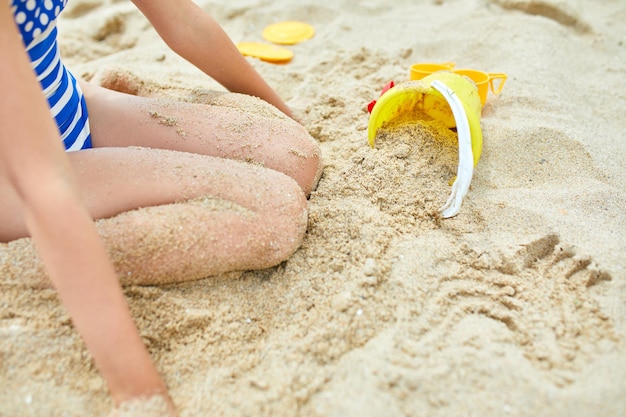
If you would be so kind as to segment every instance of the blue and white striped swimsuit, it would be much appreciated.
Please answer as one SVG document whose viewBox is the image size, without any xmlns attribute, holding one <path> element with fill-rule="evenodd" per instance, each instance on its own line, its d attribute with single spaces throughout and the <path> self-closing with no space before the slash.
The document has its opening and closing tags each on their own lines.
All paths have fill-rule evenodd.
<svg viewBox="0 0 626 417">
<path fill-rule="evenodd" d="M 63 64 L 60 58 L 60 52 L 57 43 L 57 36 L 56 19 L 67 3 L 67 0 L 9 0 L 12 8 L 14 19 L 19 29 L 33 68 L 41 85 L 43 93 L 48 102 L 53 116 L 59 129 L 66 150 L 70 151 L 91 148 L 91 140 L 86 103 L 81 90 L 76 80 Z"/>
</svg>

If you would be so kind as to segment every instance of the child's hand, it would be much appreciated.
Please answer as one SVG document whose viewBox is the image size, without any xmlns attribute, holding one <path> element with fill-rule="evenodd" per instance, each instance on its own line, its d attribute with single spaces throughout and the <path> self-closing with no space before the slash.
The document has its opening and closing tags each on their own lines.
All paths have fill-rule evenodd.
<svg viewBox="0 0 626 417">
<path fill-rule="evenodd" d="M 109 417 L 178 417 L 178 415 L 173 404 L 167 397 L 160 395 L 156 395 L 148 398 L 140 398 L 123 402 L 112 411 Z"/>
</svg>

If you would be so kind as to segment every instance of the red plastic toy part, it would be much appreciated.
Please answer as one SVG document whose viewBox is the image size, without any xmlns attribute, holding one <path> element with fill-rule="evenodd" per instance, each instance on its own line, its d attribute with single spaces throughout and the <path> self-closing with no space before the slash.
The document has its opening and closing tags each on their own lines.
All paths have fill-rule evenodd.
<svg viewBox="0 0 626 417">
<path fill-rule="evenodd" d="M 386 93 L 389 89 L 393 88 L 395 85 L 393 81 L 390 81 L 383 89 L 380 95 L 381 96 Z M 369 113 L 371 113 L 376 103 L 376 100 L 374 100 L 370 102 L 367 107 Z"/>
</svg>

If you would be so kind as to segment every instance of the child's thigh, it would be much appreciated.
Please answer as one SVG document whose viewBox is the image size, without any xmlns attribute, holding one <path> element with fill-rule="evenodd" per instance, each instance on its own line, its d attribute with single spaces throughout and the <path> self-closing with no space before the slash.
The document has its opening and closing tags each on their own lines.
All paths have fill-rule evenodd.
<svg viewBox="0 0 626 417">
<path fill-rule="evenodd" d="M 238 161 L 182 152 L 135 147 L 90 149 L 67 154 L 75 170 L 81 195 L 92 217 L 105 218 L 134 209 L 190 200 L 202 197 L 209 197 L 239 207 L 252 216 L 235 217 L 229 220 L 233 233 L 242 233 L 254 226 L 255 222 L 270 227 L 277 227 L 282 222 L 286 228 L 282 229 L 286 234 L 301 233 L 301 220 L 306 215 L 307 205 L 305 194 L 293 179 L 276 171 Z M 0 208 L 0 216 L 4 219 L 0 228 L 0 239 L 4 241 L 27 236 L 27 231 L 22 217 L 18 198 L 5 181 L 0 180 L 0 191 L 4 195 Z M 207 221 L 219 224 L 220 217 L 207 213 Z"/>
<path fill-rule="evenodd" d="M 184 152 L 138 147 L 111 147 L 86 150 L 67 154 L 73 164 L 84 199 L 90 211 L 95 218 L 109 217 L 120 212 L 142 207 L 171 203 L 206 196 L 229 201 L 254 212 L 271 211 L 273 207 L 279 207 L 283 204 L 301 206 L 306 204 L 302 192 L 293 179 L 276 171 L 238 161 Z"/>
<path fill-rule="evenodd" d="M 137 146 L 175 150 L 251 162 L 282 172 L 294 178 L 307 194 L 313 189 L 321 171 L 321 159 L 319 147 L 303 126 L 285 116 L 280 116 L 267 104 L 257 99 L 230 93 L 216 100 L 220 105 L 201 104 L 134 96 L 94 86 L 90 86 L 85 89 L 94 147 L 112 147 Z"/>
</svg>

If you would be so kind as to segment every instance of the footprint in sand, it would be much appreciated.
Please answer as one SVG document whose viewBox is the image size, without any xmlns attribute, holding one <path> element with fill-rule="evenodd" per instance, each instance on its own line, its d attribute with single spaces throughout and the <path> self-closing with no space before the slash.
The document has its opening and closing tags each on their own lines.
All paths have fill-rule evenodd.
<svg viewBox="0 0 626 417">
<path fill-rule="evenodd" d="M 445 238 L 437 237 L 433 234 L 401 245 L 399 253 L 425 254 L 417 261 L 397 264 L 391 274 L 393 280 L 399 281 L 409 295 L 403 304 L 415 306 L 403 313 L 406 333 L 398 332 L 397 347 L 406 355 L 423 358 L 449 348 L 459 340 L 450 335 L 458 331 L 459 323 L 471 317 L 481 317 L 483 322 L 501 323 L 505 326 L 491 336 L 482 334 L 480 329 L 471 330 L 478 339 L 495 338 L 488 343 L 514 345 L 531 364 L 547 372 L 547 378 L 557 385 L 571 383 L 570 373 L 575 372 L 602 343 L 618 340 L 611 320 L 600 308 L 590 289 L 598 283 L 611 280 L 611 275 L 599 269 L 590 258 L 577 255 L 573 249 L 561 243 L 557 235 L 550 234 L 512 250 L 483 250 L 451 244 Z M 414 268 L 419 263 L 419 271 Z"/>
<path fill-rule="evenodd" d="M 577 31 L 582 33 L 591 32 L 591 27 L 581 19 L 578 13 L 569 6 L 560 1 L 548 0 L 539 1 L 533 0 L 490 0 L 506 9 L 513 10 L 517 10 L 530 15 L 542 16 L 549 19 L 553 20 L 562 25 L 573 28 Z"/>
<path fill-rule="evenodd" d="M 79 18 L 97 9 L 102 8 L 103 2 L 99 0 L 84 0 L 80 1 L 73 1 L 68 3 L 63 12 L 63 18 L 74 19 Z"/>
<path fill-rule="evenodd" d="M 66 59 L 80 58 L 80 62 L 92 60 L 131 48 L 136 45 L 139 35 L 151 26 L 146 19 L 131 2 L 108 2 L 89 0 L 75 0 L 68 3 L 59 19 L 61 45 Z"/>
</svg>

